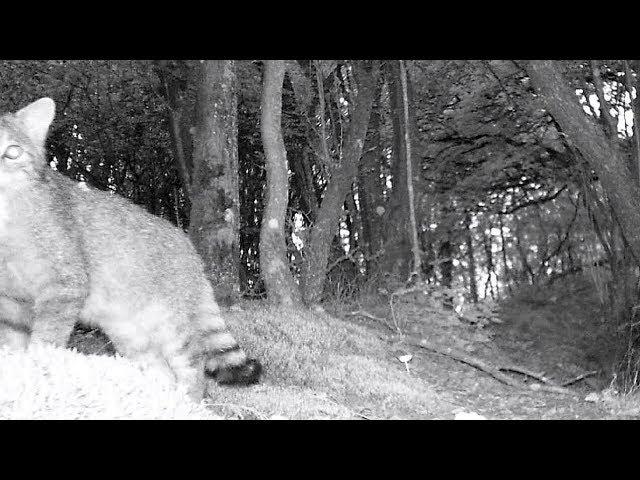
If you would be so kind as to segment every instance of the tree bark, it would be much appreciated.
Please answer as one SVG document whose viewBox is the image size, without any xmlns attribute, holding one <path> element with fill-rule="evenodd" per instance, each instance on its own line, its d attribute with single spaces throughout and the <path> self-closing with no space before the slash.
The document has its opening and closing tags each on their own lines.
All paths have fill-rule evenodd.
<svg viewBox="0 0 640 480">
<path fill-rule="evenodd" d="M 303 293 L 305 301 L 309 304 L 319 302 L 326 274 L 326 269 L 332 240 L 336 233 L 346 195 L 350 192 L 353 181 L 358 172 L 358 163 L 361 158 L 372 106 L 377 75 L 377 69 L 375 64 L 371 70 L 367 70 L 365 61 L 360 61 L 353 64 L 354 75 L 357 85 L 357 91 L 350 101 L 353 106 L 343 144 L 343 150 L 341 162 L 331 173 L 316 220 L 310 232 L 308 243 L 305 247 L 306 259 L 303 268 L 301 281 L 303 286 Z"/>
<path fill-rule="evenodd" d="M 280 60 L 269 60 L 264 62 L 264 76 L 263 80 L 261 129 L 262 139 L 266 160 L 265 164 L 267 181 L 265 196 L 265 204 L 261 229 L 260 244 L 260 269 L 269 301 L 275 304 L 291 306 L 300 302 L 300 292 L 289 269 L 285 233 L 285 225 L 288 200 L 288 172 L 286 152 L 282 131 L 282 91 L 285 69 L 285 62 Z"/>
<path fill-rule="evenodd" d="M 370 258 L 379 251 L 382 245 L 382 226 L 381 215 L 383 211 L 383 194 L 381 178 L 381 161 L 382 157 L 380 141 L 380 101 L 381 85 L 378 84 L 370 117 L 370 122 L 366 137 L 362 160 L 359 164 L 357 184 L 363 237 L 361 243 L 366 259 L 367 276 L 372 273 L 373 263 Z"/>
<path fill-rule="evenodd" d="M 415 176 L 408 156 L 414 123 L 412 109 L 412 89 L 410 80 L 403 68 L 401 61 L 388 62 L 386 73 L 389 90 L 393 132 L 392 183 L 392 190 L 385 218 L 386 227 L 384 248 L 385 252 L 382 262 L 384 270 L 406 280 L 412 271 L 421 275 L 421 250 L 417 240 L 417 227 L 415 221 L 414 198 L 420 198 L 420 195 L 414 195 L 413 189 Z M 412 258 L 414 264 L 412 269 Z"/>
<path fill-rule="evenodd" d="M 575 93 L 562 76 L 554 61 L 531 61 L 526 63 L 526 69 L 533 82 L 541 92 L 547 108 L 570 140 L 597 174 L 606 192 L 625 237 L 629 244 L 637 263 L 640 258 L 640 195 L 633 177 L 628 169 L 626 159 L 618 147 L 610 141 L 600 125 L 592 118 L 586 115 L 579 103 Z"/>
<path fill-rule="evenodd" d="M 154 70 L 162 86 L 161 91 L 166 101 L 173 151 L 177 164 L 177 168 L 182 181 L 182 186 L 187 198 L 190 198 L 191 176 L 193 168 L 192 147 L 192 139 L 189 132 L 192 120 L 192 110 L 193 105 L 187 106 L 177 73 L 180 69 L 167 60 L 159 60 L 154 62 Z M 182 76 L 187 72 L 181 71 Z"/>
<path fill-rule="evenodd" d="M 385 74 L 389 91 L 393 138 L 391 166 L 392 180 L 392 188 L 385 215 L 385 232 L 384 253 L 381 263 L 383 271 L 387 272 L 404 280 L 408 277 L 410 269 L 411 247 L 409 232 L 409 210 L 406 162 L 406 151 L 403 147 L 403 139 L 405 126 L 402 109 L 403 101 L 399 67 L 398 62 L 390 62 L 386 64 Z"/>
<path fill-rule="evenodd" d="M 239 245 L 237 126 L 236 82 L 233 61 L 206 61 L 202 63 L 196 114 L 196 124 L 193 139 L 193 171 L 191 177 L 191 205 L 189 234 L 205 265 L 205 271 L 215 290 L 217 300 L 223 304 L 235 303 L 239 295 Z"/>
<path fill-rule="evenodd" d="M 411 126 L 409 111 L 408 78 L 404 61 L 399 60 L 400 72 L 400 77 L 402 89 L 403 121 L 404 128 L 403 133 L 405 159 L 406 167 L 408 207 L 409 227 L 409 237 L 411 241 L 411 248 L 413 259 L 413 263 L 411 272 L 411 276 L 418 279 L 422 277 L 422 254 L 418 239 L 418 229 L 416 219 L 416 212 L 414 198 L 413 165 L 412 165 L 410 125 Z"/>
</svg>

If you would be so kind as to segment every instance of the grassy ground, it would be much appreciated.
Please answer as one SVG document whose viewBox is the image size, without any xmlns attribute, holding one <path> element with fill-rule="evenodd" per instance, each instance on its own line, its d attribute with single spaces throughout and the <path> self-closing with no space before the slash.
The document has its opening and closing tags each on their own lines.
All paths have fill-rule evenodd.
<svg viewBox="0 0 640 480">
<path fill-rule="evenodd" d="M 389 350 L 387 341 L 378 332 L 320 312 L 275 309 L 264 304 L 254 303 L 243 305 L 243 311 L 228 315 L 228 322 L 236 336 L 248 352 L 261 359 L 267 370 L 262 385 L 245 389 L 236 389 L 213 386 L 210 392 L 216 404 L 231 404 L 238 414 L 248 405 L 252 410 L 245 411 L 264 418 L 279 416 L 294 419 L 323 418 L 445 418 L 451 410 L 450 397 L 445 393 L 438 393 L 428 382 L 407 372 L 403 364 Z"/>
<path fill-rule="evenodd" d="M 600 320 L 592 296 L 582 287 L 572 289 L 565 285 L 551 290 L 522 292 L 498 307 L 494 321 L 470 322 L 462 320 L 453 311 L 443 311 L 432 297 L 420 293 L 399 298 L 391 311 L 389 304 L 379 298 L 363 299 L 356 305 L 325 305 L 329 312 L 274 308 L 263 302 L 247 302 L 224 314 L 230 329 L 250 355 L 260 359 L 265 368 L 264 380 L 258 385 L 245 388 L 210 386 L 210 406 L 214 414 L 227 418 L 348 419 L 451 419 L 462 412 L 479 414 L 486 418 L 509 419 L 634 418 L 640 415 L 640 401 L 636 396 L 624 397 L 605 389 L 604 376 L 591 376 L 572 385 L 570 394 L 555 394 L 532 389 L 532 379 L 512 374 L 522 385 L 518 388 L 500 383 L 486 373 L 447 356 L 428 351 L 417 346 L 423 338 L 444 350 L 453 349 L 492 365 L 516 365 L 561 383 L 591 369 L 605 369 L 598 356 Z M 81 332 L 75 343 L 105 352 L 104 340 L 92 332 Z M 412 356 L 406 366 L 397 358 L 407 354 Z"/>
</svg>

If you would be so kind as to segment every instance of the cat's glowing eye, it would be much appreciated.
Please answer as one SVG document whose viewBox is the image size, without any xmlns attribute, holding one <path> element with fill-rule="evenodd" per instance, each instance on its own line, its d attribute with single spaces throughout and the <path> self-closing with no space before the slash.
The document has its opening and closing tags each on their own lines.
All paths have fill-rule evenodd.
<svg viewBox="0 0 640 480">
<path fill-rule="evenodd" d="M 22 155 L 23 151 L 22 147 L 21 147 L 17 145 L 12 145 L 7 148 L 2 156 L 4 158 L 6 158 L 12 160 L 16 159 Z"/>
</svg>

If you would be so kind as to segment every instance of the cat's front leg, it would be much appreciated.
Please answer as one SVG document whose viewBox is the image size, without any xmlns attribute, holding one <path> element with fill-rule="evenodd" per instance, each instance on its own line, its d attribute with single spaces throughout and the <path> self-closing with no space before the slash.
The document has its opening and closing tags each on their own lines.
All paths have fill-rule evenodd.
<svg viewBox="0 0 640 480">
<path fill-rule="evenodd" d="M 0 347 L 7 346 L 14 349 L 26 349 L 29 343 L 32 331 L 33 321 L 33 313 L 32 304 L 24 299 L 18 299 L 2 295 L 0 298 Z"/>
<path fill-rule="evenodd" d="M 34 319 L 32 330 L 31 340 L 49 343 L 65 348 L 82 309 L 87 296 L 84 282 L 72 275 L 63 275 L 56 278 L 44 286 L 36 296 L 33 309 Z"/>
</svg>

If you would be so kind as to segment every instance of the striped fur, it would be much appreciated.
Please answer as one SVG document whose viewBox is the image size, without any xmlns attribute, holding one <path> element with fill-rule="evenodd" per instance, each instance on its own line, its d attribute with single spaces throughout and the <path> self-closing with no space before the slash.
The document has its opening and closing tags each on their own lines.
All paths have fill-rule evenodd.
<svg viewBox="0 0 640 480">
<path fill-rule="evenodd" d="M 122 198 L 73 181 L 48 167 L 44 157 L 44 140 L 54 113 L 53 100 L 41 99 L 18 112 L 0 117 L 0 267 L 0 343 L 23 348 L 33 339 L 65 346 L 76 321 L 99 327 L 109 336 L 120 354 L 162 366 L 179 383 L 186 384 L 194 397 L 201 397 L 205 389 L 205 374 L 224 384 L 250 384 L 258 382 L 262 366 L 255 360 L 249 359 L 226 328 L 200 259 L 187 236 L 168 222 L 152 215 Z"/>
</svg>

